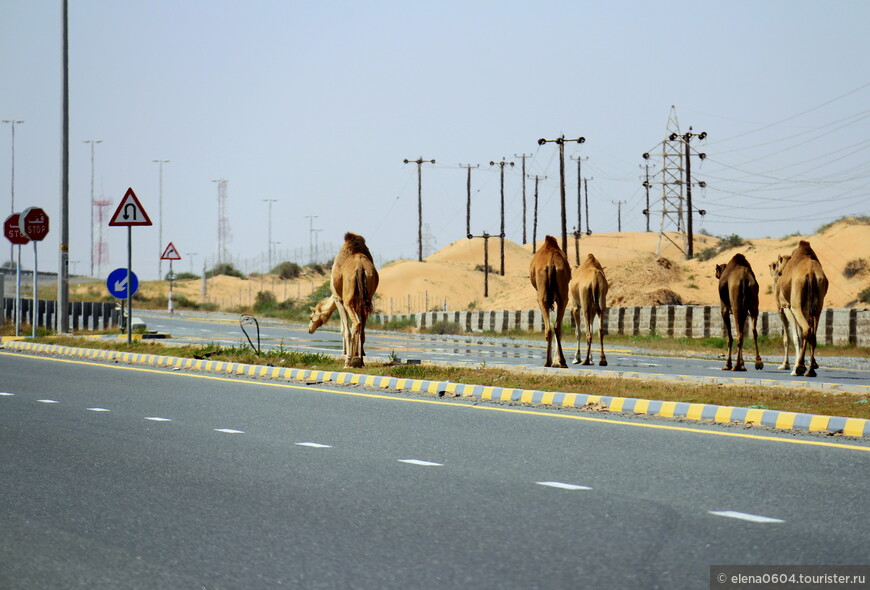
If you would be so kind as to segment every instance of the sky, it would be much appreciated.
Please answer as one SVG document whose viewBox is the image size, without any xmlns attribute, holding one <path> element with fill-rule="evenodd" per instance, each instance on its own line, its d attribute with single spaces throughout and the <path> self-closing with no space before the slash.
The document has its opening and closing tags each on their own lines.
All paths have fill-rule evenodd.
<svg viewBox="0 0 870 590">
<path fill-rule="evenodd" d="M 224 253 L 243 273 L 263 272 L 283 259 L 303 263 L 332 256 L 348 230 L 364 236 L 378 264 L 418 255 L 418 165 L 403 160 L 436 160 L 421 166 L 425 254 L 466 237 L 467 164 L 471 166 L 471 232 L 500 232 L 500 167 L 489 162 L 514 161 L 503 170 L 506 239 L 523 243 L 523 161 L 526 169 L 526 239 L 533 237 L 534 174 L 539 176 L 537 237 L 561 234 L 558 147 L 538 139 L 586 139 L 565 145 L 568 232 L 577 225 L 577 157 L 587 182 L 589 215 L 581 221 L 594 233 L 647 230 L 644 163 L 651 165 L 650 230 L 675 230 L 673 216 L 662 217 L 662 142 L 672 130 L 708 134 L 690 144 L 693 187 L 694 230 L 717 236 L 772 237 L 811 232 L 844 215 L 870 215 L 870 3 L 864 1 L 594 2 L 457 2 L 202 0 L 132 2 L 74 0 L 69 3 L 69 260 L 72 274 L 102 277 L 127 263 L 127 228 L 106 226 L 128 188 L 132 188 L 155 225 L 131 229 L 133 269 L 141 280 L 154 280 L 169 270 L 159 256 L 171 241 L 182 257 L 173 270 L 198 272 L 218 261 L 221 210 L 225 216 Z M 38 246 L 39 270 L 56 271 L 59 263 L 62 174 L 62 0 L 4 0 L 0 5 L 0 119 L 25 121 L 15 125 L 14 211 L 40 205 L 51 217 L 51 232 Z M 12 214 L 12 124 L 0 124 L 0 212 Z M 91 218 L 91 146 L 95 200 L 108 201 L 102 223 Z M 90 255 L 92 241 L 108 245 L 108 259 L 94 261 Z M 22 265 L 33 268 L 33 247 L 22 247 Z M 216 180 L 227 180 L 223 210 Z M 0 261 L 8 261 L 12 250 L 0 244 Z"/>
</svg>

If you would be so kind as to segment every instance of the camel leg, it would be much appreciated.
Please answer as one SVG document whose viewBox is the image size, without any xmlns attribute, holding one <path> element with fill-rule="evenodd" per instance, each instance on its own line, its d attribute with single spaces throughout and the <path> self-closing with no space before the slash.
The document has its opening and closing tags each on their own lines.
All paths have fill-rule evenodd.
<svg viewBox="0 0 870 590">
<path fill-rule="evenodd" d="M 577 364 L 581 362 L 581 333 L 580 320 L 581 318 L 579 306 L 573 306 L 571 311 L 575 326 L 575 331 L 577 346 L 575 355 L 572 361 L 573 364 Z"/>
<path fill-rule="evenodd" d="M 599 323 L 598 330 L 600 346 L 600 355 L 599 366 L 607 366 L 607 362 L 604 350 L 603 341 L 603 316 L 604 318 L 603 312 L 599 312 L 598 316 L 599 318 Z"/>
<path fill-rule="evenodd" d="M 809 323 L 803 313 L 803 310 L 799 308 L 792 308 L 792 315 L 795 321 L 794 332 L 796 340 L 795 347 L 796 359 L 794 368 L 791 374 L 794 376 L 803 376 L 807 371 L 805 360 L 806 350 L 811 331 Z M 811 370 L 807 376 L 815 376 L 815 372 Z M 798 348 L 798 335 L 800 333 L 800 345 Z M 813 334 L 813 341 L 816 336 Z"/>
<path fill-rule="evenodd" d="M 783 345 L 784 355 L 782 364 L 777 368 L 781 370 L 790 370 L 789 355 L 789 332 L 790 328 L 784 307 L 779 309 L 779 314 L 781 322 L 782 339 Z"/>
<path fill-rule="evenodd" d="M 581 363 L 584 365 L 591 365 L 591 354 L 592 332 L 592 321 L 588 317 L 586 320 L 585 334 L 586 344 L 586 353 L 584 361 Z"/>
<path fill-rule="evenodd" d="M 732 348 L 733 340 L 731 327 L 730 323 L 729 312 L 728 310 L 723 310 L 722 313 L 723 322 L 726 330 L 728 346 L 728 353 L 726 363 L 722 370 L 732 370 Z"/>
<path fill-rule="evenodd" d="M 757 315 L 751 316 L 752 322 L 752 331 L 756 354 L 755 363 L 755 370 L 762 370 L 764 365 L 761 357 L 759 353 L 757 338 Z"/>
<path fill-rule="evenodd" d="M 349 333 L 348 352 L 346 362 L 346 366 L 356 368 L 363 366 L 363 361 L 360 352 L 360 340 L 361 324 L 359 316 L 354 310 L 347 309 L 350 322 L 349 329 Z"/>
<path fill-rule="evenodd" d="M 557 366 L 561 368 L 567 368 L 567 364 L 563 352 L 561 343 L 562 335 L 562 324 L 566 308 L 566 304 L 562 302 L 561 306 L 557 301 L 557 308 L 555 330 L 555 342 L 558 355 L 559 364 Z"/>
<path fill-rule="evenodd" d="M 737 347 L 736 360 L 732 370 L 735 371 L 747 371 L 746 370 L 743 358 L 743 350 L 745 329 L 746 317 L 746 311 L 738 308 L 737 313 L 734 317 L 735 325 L 737 332 Z"/>
<path fill-rule="evenodd" d="M 341 326 L 342 340 L 343 347 L 342 352 L 346 362 L 350 353 L 349 348 L 349 321 L 347 313 L 343 303 L 337 298 L 335 298 L 336 308 L 339 314 Z"/>
<path fill-rule="evenodd" d="M 541 303 L 540 307 L 542 311 L 542 316 L 544 324 L 544 333 L 546 344 L 546 357 L 544 366 L 548 367 L 552 366 L 551 344 L 552 344 L 552 328 L 550 322 L 549 311 L 543 303 Z"/>
</svg>

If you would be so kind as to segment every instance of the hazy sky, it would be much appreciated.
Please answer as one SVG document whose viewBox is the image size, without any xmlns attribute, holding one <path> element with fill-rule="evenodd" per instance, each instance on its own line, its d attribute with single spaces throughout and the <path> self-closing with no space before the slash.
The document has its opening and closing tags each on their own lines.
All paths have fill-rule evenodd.
<svg viewBox="0 0 870 590">
<path fill-rule="evenodd" d="M 643 152 L 660 150 L 673 104 L 682 131 L 708 132 L 708 140 L 691 142 L 707 159 L 692 159 L 693 178 L 708 183 L 692 192 L 696 207 L 708 212 L 694 227 L 714 235 L 771 236 L 813 232 L 824 222 L 849 214 L 870 214 L 870 5 L 867 1 L 591 2 L 437 2 L 147 1 L 71 0 L 69 10 L 70 134 L 70 258 L 75 274 L 90 274 L 90 145 L 82 141 L 96 138 L 95 195 L 117 203 L 131 186 L 156 225 L 133 229 L 134 271 L 144 280 L 157 279 L 159 254 L 170 240 L 184 257 L 175 270 L 199 269 L 215 260 L 218 243 L 218 179 L 227 179 L 228 248 L 238 266 L 248 272 L 265 270 L 268 240 L 268 199 L 277 199 L 272 208 L 273 262 L 287 258 L 308 262 L 310 242 L 336 247 L 347 230 L 363 234 L 380 263 L 417 254 L 417 167 L 403 159 L 436 159 L 423 167 L 423 218 L 436 249 L 465 237 L 466 171 L 458 164 L 481 164 L 472 171 L 472 233 L 499 232 L 499 173 L 490 163 L 505 157 L 517 163 L 505 173 L 507 239 L 522 242 L 522 179 L 518 154 L 529 154 L 526 173 L 548 176 L 540 185 L 538 236 L 560 233 L 557 147 L 536 140 L 584 136 L 586 143 L 568 145 L 565 155 L 582 157 L 582 174 L 589 177 L 589 225 L 592 232 L 616 232 L 619 200 L 623 231 L 644 231 Z M 40 269 L 57 270 L 60 229 L 62 76 L 60 0 L 4 0 L 0 6 L 0 119 L 25 120 L 15 131 L 15 210 L 41 205 L 52 217 L 52 232 L 39 247 Z M 2 124 L 0 136 L 0 219 L 11 213 L 11 125 Z M 104 228 L 110 258 L 95 275 L 126 265 L 126 228 Z M 569 232 L 576 223 L 577 162 L 566 161 Z M 163 243 L 159 243 L 159 168 L 154 159 L 166 159 L 163 177 Z M 660 229 L 661 188 L 652 190 L 652 231 Z M 531 238 L 534 181 L 527 179 L 527 238 Z M 24 246 L 23 263 L 32 266 L 32 246 Z M 9 258 L 8 242 L 2 241 L 0 261 Z M 649 161 L 661 170 L 661 156 Z"/>
</svg>

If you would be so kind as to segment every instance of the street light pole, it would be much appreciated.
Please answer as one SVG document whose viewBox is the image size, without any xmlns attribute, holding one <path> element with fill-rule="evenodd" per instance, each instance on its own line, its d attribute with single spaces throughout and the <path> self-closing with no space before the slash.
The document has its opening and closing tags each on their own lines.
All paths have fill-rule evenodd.
<svg viewBox="0 0 870 590">
<path fill-rule="evenodd" d="M 10 214 L 15 214 L 15 209 L 14 201 L 15 199 L 15 128 L 16 124 L 21 124 L 26 121 L 20 120 L 16 120 L 4 120 L 1 122 L 11 124 L 11 209 Z M 10 245 L 10 261 L 14 259 L 14 245 Z"/>
<path fill-rule="evenodd" d="M 83 140 L 83 143 L 90 143 L 91 161 L 91 172 L 90 195 L 90 276 L 94 277 L 94 259 L 95 255 L 94 248 L 94 190 L 95 168 L 95 144 L 103 142 L 101 140 Z"/>
<path fill-rule="evenodd" d="M 159 222 L 158 237 L 160 252 L 159 256 L 162 256 L 164 246 L 162 229 L 163 225 L 162 218 L 163 220 L 163 164 L 171 161 L 156 159 L 151 161 L 159 164 Z M 162 258 L 158 258 L 158 280 L 163 280 L 162 269 Z"/>
</svg>

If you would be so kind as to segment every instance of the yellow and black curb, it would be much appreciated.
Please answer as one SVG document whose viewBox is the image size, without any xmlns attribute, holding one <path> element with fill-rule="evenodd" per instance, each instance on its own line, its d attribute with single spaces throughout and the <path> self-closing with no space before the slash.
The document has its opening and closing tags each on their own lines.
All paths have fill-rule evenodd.
<svg viewBox="0 0 870 590">
<path fill-rule="evenodd" d="M 548 392 L 414 379 L 368 375 L 346 372 L 287 368 L 139 353 L 134 353 L 43 344 L 4 338 L 4 345 L 7 350 L 68 356 L 105 361 L 112 361 L 256 377 L 264 377 L 303 382 L 330 382 L 340 385 L 351 385 L 479 399 L 483 401 L 510 402 L 570 408 L 587 408 L 604 411 L 725 424 L 758 425 L 769 428 L 870 438 L 870 420 L 789 412 L 756 408 L 744 408 L 695 403 L 664 401 L 573 393 Z"/>
</svg>

